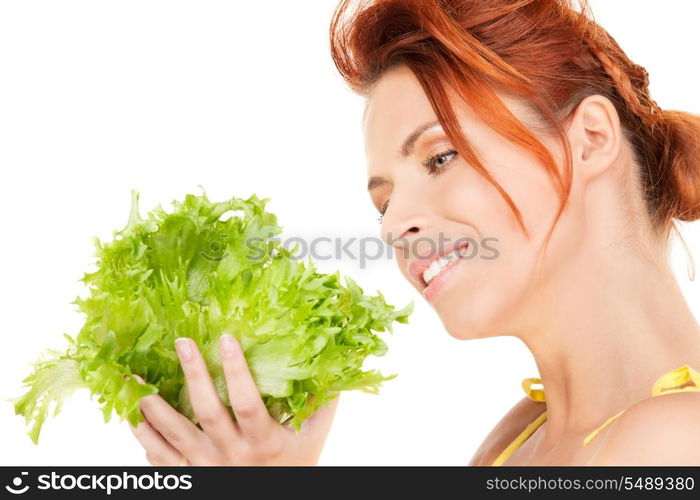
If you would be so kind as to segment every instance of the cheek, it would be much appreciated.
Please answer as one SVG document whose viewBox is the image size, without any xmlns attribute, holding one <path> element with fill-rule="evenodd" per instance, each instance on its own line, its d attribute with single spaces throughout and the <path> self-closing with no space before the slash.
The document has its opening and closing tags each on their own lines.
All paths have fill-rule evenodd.
<svg viewBox="0 0 700 500">
<path fill-rule="evenodd" d="M 505 156 L 507 161 L 488 165 L 489 172 L 511 198 L 520 212 L 531 237 L 527 238 L 512 211 L 494 185 L 470 168 L 460 167 L 445 183 L 443 201 L 449 205 L 451 217 L 476 229 L 476 238 L 481 244 L 477 256 L 465 262 L 458 280 L 450 294 L 446 294 L 437 309 L 446 328 L 455 338 L 470 338 L 501 335 L 518 327 L 518 312 L 527 301 L 535 281 L 535 271 L 542 244 L 559 206 L 559 198 L 552 182 L 542 168 L 532 161 L 517 155 Z M 495 238 L 484 243 L 493 251 L 483 245 L 485 238 Z"/>
<path fill-rule="evenodd" d="M 561 195 L 555 177 L 533 158 L 511 152 L 510 161 L 497 161 L 492 171 L 497 180 L 511 197 L 516 206 L 520 210 L 524 224 L 529 234 L 529 239 L 518 226 L 507 231 L 501 242 L 503 250 L 501 257 L 503 266 L 499 266 L 511 273 L 513 277 L 513 284 L 519 283 L 521 287 L 531 287 L 536 277 L 538 286 L 544 286 L 545 282 L 540 279 L 549 279 L 579 246 L 584 235 L 583 222 L 574 209 L 574 200 L 569 199 L 569 203 L 555 225 L 555 217 L 561 205 Z M 538 277 L 533 274 L 543 251 L 545 242 L 547 246 L 546 258 L 538 268 Z M 551 239 L 545 241 L 551 229 Z"/>
<path fill-rule="evenodd" d="M 547 231 L 559 206 L 560 198 L 555 186 L 555 180 L 544 168 L 528 156 L 510 151 L 491 164 L 489 170 L 493 177 L 510 197 L 515 206 L 519 210 L 524 224 L 528 231 L 533 237 Z M 512 226 L 517 228 L 518 232 L 523 232 L 513 213 L 499 193 L 495 193 L 509 212 Z"/>
<path fill-rule="evenodd" d="M 445 328 L 453 337 L 461 339 L 480 338 L 510 334 L 521 326 L 521 313 L 526 310 L 525 306 L 532 296 L 533 276 L 536 261 L 535 254 L 525 255 L 521 252 L 522 245 L 502 240 L 496 243 L 488 243 L 489 247 L 498 249 L 494 259 L 484 259 L 476 257 L 463 263 L 451 290 L 441 297 L 435 308 Z M 488 252 L 490 258 L 495 252 Z"/>
<path fill-rule="evenodd" d="M 468 235 L 480 238 L 493 237 L 511 239 L 512 236 L 522 232 L 510 208 L 495 186 L 469 166 L 463 164 L 457 165 L 440 180 L 441 188 L 437 196 L 442 206 L 443 213 L 451 220 L 468 225 L 478 233 Z M 523 202 L 518 200 L 522 186 L 510 182 L 516 186 L 504 187 L 518 205 Z M 527 210 L 531 201 L 525 198 L 524 202 Z M 503 186 L 504 182 L 497 178 L 498 182 Z M 515 190 L 515 194 L 510 193 Z"/>
</svg>

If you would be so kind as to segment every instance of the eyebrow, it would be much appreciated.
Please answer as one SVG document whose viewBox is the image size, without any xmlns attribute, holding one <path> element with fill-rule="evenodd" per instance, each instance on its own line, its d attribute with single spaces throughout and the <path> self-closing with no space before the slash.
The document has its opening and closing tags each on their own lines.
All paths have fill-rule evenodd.
<svg viewBox="0 0 700 500">
<path fill-rule="evenodd" d="M 440 121 L 433 121 L 427 122 L 419 126 L 405 138 L 399 151 L 400 156 L 405 158 L 412 153 L 416 142 L 423 133 L 432 128 L 440 125 Z M 369 179 L 367 187 L 368 191 L 385 184 L 390 183 L 386 178 L 379 176 L 374 176 Z"/>
<path fill-rule="evenodd" d="M 428 130 L 432 128 L 441 125 L 439 121 L 435 120 L 430 122 L 425 123 L 417 127 L 412 133 L 408 135 L 404 141 L 400 150 L 400 156 L 405 157 L 412 153 L 416 142 L 420 136 Z"/>
</svg>

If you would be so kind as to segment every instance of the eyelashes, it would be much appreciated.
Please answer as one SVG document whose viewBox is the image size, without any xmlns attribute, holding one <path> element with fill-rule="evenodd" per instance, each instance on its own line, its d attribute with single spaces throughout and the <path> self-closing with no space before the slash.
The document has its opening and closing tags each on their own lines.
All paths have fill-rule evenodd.
<svg viewBox="0 0 700 500">
<path fill-rule="evenodd" d="M 451 149 L 431 156 L 424 161 L 422 165 L 426 170 L 428 174 L 434 177 L 438 176 L 444 171 L 446 166 L 451 163 L 458 154 L 456 150 Z M 378 221 L 380 225 L 383 223 L 384 216 L 388 208 L 389 200 L 387 200 L 380 211 Z"/>
<path fill-rule="evenodd" d="M 444 171 L 444 167 L 450 163 L 458 154 L 458 152 L 454 150 L 450 150 L 433 155 L 425 160 L 422 164 L 424 168 L 428 171 L 429 175 L 435 176 L 439 175 Z M 443 158 L 449 158 L 446 160 Z"/>
</svg>

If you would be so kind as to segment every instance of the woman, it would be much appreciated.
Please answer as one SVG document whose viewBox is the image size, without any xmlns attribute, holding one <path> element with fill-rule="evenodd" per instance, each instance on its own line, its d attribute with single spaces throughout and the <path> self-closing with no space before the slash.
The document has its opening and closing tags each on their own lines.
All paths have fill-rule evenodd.
<svg viewBox="0 0 700 500">
<path fill-rule="evenodd" d="M 700 326 L 685 301 L 667 262 L 668 240 L 676 220 L 693 221 L 700 218 L 700 117 L 659 108 L 649 95 L 647 71 L 630 61 L 613 39 L 592 20 L 585 1 L 577 9 L 567 0 L 391 0 L 354 3 L 342 0 L 331 23 L 331 51 L 337 67 L 352 89 L 366 97 L 364 127 L 371 199 L 382 217 L 382 236 L 394 247 L 401 272 L 434 308 L 449 333 L 460 340 L 513 334 L 532 350 L 541 378 L 523 380 L 526 396 L 500 420 L 476 452 L 470 464 L 649 465 L 700 465 Z M 225 335 L 221 345 L 236 422 L 230 421 L 191 339 L 178 339 L 177 347 L 203 431 L 154 395 L 142 399 L 147 421 L 134 430 L 153 464 L 316 463 L 336 406 L 319 409 L 298 434 L 274 422 L 266 412 L 236 341 Z"/>
</svg>

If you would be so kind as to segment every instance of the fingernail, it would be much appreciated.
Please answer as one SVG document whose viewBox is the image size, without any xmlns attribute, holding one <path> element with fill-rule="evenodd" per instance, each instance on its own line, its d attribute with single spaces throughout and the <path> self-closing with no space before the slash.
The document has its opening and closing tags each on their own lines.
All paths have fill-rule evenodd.
<svg viewBox="0 0 700 500">
<path fill-rule="evenodd" d="M 122 378 L 125 380 L 130 380 L 128 379 L 132 378 L 136 380 L 141 384 L 145 384 L 145 381 L 139 376 L 135 374 L 130 374 L 132 375 L 126 375 Z"/>
<path fill-rule="evenodd" d="M 235 351 L 236 345 L 235 347 L 235 342 L 232 336 L 228 334 L 223 334 L 221 337 L 221 347 L 222 357 L 226 359 L 230 359 L 234 357 Z"/>
<path fill-rule="evenodd" d="M 190 339 L 185 337 L 181 337 L 176 339 L 175 344 L 176 350 L 179 356 L 182 361 L 187 361 L 191 359 L 193 355 L 192 345 Z"/>
</svg>

